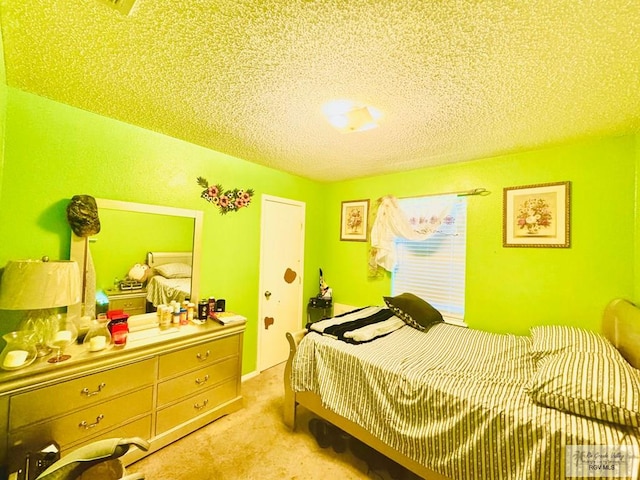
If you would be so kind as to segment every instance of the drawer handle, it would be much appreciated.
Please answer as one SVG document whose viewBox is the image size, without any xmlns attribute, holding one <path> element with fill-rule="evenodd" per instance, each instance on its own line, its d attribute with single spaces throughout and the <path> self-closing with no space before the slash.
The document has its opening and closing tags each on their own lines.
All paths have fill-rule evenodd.
<svg viewBox="0 0 640 480">
<path fill-rule="evenodd" d="M 81 390 L 81 393 L 85 395 L 86 397 L 90 397 L 99 394 L 106 385 L 105 383 L 100 383 L 98 386 L 97 390 L 92 392 L 86 387 Z"/>
<path fill-rule="evenodd" d="M 208 404 L 208 399 L 206 399 L 201 403 L 203 404 L 197 404 L 199 403 L 194 404 L 194 408 L 198 410 L 199 410 L 207 406 Z"/>
<path fill-rule="evenodd" d="M 86 430 L 88 430 L 97 426 L 104 417 L 104 416 L 105 415 L 101 414 L 96 417 L 96 421 L 93 423 L 89 424 L 85 421 L 80 422 L 79 427 L 83 428 Z"/>
<path fill-rule="evenodd" d="M 205 383 L 209 380 L 209 376 L 207 373 L 202 379 L 198 378 L 196 378 L 195 382 L 197 385 L 201 385 Z"/>
<path fill-rule="evenodd" d="M 209 356 L 211 351 L 207 350 L 204 356 L 199 353 L 196 355 L 197 359 L 201 360 L 202 361 L 206 360 Z"/>
</svg>

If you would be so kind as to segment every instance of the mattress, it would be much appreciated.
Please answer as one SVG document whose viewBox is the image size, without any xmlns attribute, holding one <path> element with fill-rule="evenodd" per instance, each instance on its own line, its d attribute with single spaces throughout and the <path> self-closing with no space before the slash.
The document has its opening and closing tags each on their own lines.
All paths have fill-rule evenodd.
<svg viewBox="0 0 640 480">
<path fill-rule="evenodd" d="M 627 445 L 639 452 L 640 435 L 637 429 L 594 420 L 536 404 L 525 390 L 537 367 L 537 357 L 532 353 L 530 337 L 483 332 L 444 324 L 436 324 L 424 333 L 406 325 L 388 335 L 369 343 L 354 345 L 314 333 L 307 334 L 300 343 L 292 365 L 291 385 L 294 391 L 310 391 L 320 396 L 324 407 L 360 425 L 387 444 L 423 465 L 452 479 L 544 479 L 565 478 L 565 445 Z"/>
</svg>

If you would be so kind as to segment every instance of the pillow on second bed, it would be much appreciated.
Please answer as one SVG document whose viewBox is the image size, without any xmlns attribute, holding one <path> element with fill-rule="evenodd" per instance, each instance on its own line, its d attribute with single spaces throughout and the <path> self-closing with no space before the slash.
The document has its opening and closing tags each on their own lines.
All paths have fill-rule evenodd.
<svg viewBox="0 0 640 480">
<path fill-rule="evenodd" d="M 160 275 L 166 278 L 187 278 L 191 277 L 192 271 L 191 266 L 187 264 L 181 263 L 169 263 L 167 264 L 159 265 L 154 268 L 155 272 Z"/>
<path fill-rule="evenodd" d="M 426 330 L 430 325 L 444 321 L 440 312 L 424 300 L 411 293 L 404 293 L 394 297 L 383 297 L 385 303 L 392 312 L 406 323 L 411 326 L 419 330 Z"/>
<path fill-rule="evenodd" d="M 640 372 L 624 363 L 609 356 L 591 352 L 565 351 L 547 356 L 541 361 L 528 389 L 529 394 L 535 402 L 545 406 L 587 417 L 636 428 L 640 428 Z"/>
<path fill-rule="evenodd" d="M 546 325 L 542 326 L 535 326 L 530 329 L 532 341 L 532 352 L 536 354 L 551 354 L 564 351 L 587 352 L 591 352 L 598 353 L 609 356 L 617 360 L 622 360 L 622 357 L 618 350 L 603 336 L 595 332 L 577 327 L 556 325 Z"/>
</svg>

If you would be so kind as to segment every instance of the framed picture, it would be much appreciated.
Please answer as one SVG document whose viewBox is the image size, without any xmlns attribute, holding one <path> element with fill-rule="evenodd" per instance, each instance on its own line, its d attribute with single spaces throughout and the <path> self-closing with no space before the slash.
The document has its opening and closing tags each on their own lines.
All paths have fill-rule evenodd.
<svg viewBox="0 0 640 480">
<path fill-rule="evenodd" d="M 503 196 L 503 247 L 545 247 L 568 248 L 570 244 L 570 182 L 563 182 L 532 185 L 505 188 Z"/>
<path fill-rule="evenodd" d="M 341 232 L 340 239 L 344 241 L 367 241 L 368 233 L 368 222 L 369 200 L 362 200 L 346 201 L 342 202 L 341 219 Z"/>
</svg>

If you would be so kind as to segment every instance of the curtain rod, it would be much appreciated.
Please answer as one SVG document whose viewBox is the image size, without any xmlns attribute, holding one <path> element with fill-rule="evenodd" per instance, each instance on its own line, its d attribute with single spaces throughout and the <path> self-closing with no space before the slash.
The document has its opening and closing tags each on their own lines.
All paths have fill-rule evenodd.
<svg viewBox="0 0 640 480">
<path fill-rule="evenodd" d="M 459 191 L 449 192 L 428 194 L 403 197 L 398 197 L 399 199 L 420 198 L 434 196 L 452 195 L 454 194 L 459 197 L 468 196 L 485 196 L 492 193 L 484 188 L 476 188 L 474 189 Z"/>
</svg>

